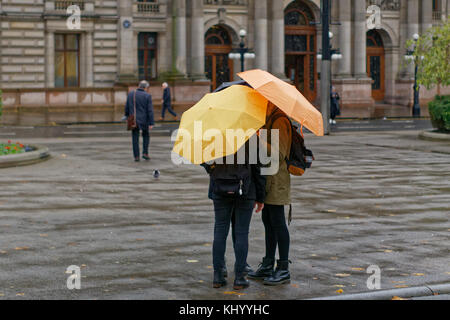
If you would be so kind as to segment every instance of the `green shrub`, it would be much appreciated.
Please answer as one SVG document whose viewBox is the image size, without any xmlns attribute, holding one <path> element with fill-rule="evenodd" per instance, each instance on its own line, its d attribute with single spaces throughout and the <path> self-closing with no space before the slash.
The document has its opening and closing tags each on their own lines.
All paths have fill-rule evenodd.
<svg viewBox="0 0 450 320">
<path fill-rule="evenodd" d="M 429 103 L 429 111 L 433 127 L 442 132 L 446 132 L 450 133 L 450 94 L 445 96 L 436 96 L 434 100 Z"/>
</svg>

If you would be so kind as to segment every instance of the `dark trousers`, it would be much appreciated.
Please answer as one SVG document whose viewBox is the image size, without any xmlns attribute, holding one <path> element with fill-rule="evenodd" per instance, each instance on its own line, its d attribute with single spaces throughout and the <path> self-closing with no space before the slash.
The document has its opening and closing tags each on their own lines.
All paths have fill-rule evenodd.
<svg viewBox="0 0 450 320">
<path fill-rule="evenodd" d="M 262 219 L 265 229 L 266 258 L 275 259 L 275 255 L 277 246 L 278 244 L 279 256 L 280 260 L 288 260 L 289 256 L 289 252 L 290 238 L 285 216 L 284 209 L 284 205 L 275 205 L 265 204 L 262 213 Z"/>
<path fill-rule="evenodd" d="M 214 200 L 215 222 L 214 230 L 213 253 L 213 262 L 214 270 L 222 270 L 225 265 L 225 259 L 226 243 L 232 219 L 233 211 L 235 216 L 234 232 L 235 272 L 240 273 L 244 271 L 246 264 L 248 252 L 248 240 L 249 228 L 253 210 L 254 200 L 226 199 L 222 199 L 220 200 Z"/>
<path fill-rule="evenodd" d="M 135 129 L 131 131 L 133 132 L 132 133 L 133 153 L 135 158 L 139 158 L 140 156 L 139 141 L 139 137 L 140 129 Z M 143 144 L 143 154 L 148 156 L 148 152 L 150 140 L 149 131 L 147 130 L 142 130 Z"/>
<path fill-rule="evenodd" d="M 165 116 L 165 112 L 167 111 L 175 117 L 177 116 L 177 115 L 171 107 L 170 105 L 164 104 L 163 103 L 162 109 L 162 113 L 161 117 L 164 118 Z"/>
</svg>

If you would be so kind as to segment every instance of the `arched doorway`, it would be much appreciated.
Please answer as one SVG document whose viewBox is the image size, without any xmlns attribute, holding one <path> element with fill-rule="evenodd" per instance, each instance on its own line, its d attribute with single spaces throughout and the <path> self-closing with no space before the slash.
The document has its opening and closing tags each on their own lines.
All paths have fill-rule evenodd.
<svg viewBox="0 0 450 320">
<path fill-rule="evenodd" d="M 385 52 L 383 42 L 381 37 L 379 33 L 375 30 L 369 30 L 367 33 L 367 41 L 366 45 L 367 49 L 367 73 L 369 77 L 373 79 L 372 88 L 372 96 L 375 101 L 380 101 L 384 100 L 385 92 Z"/>
<path fill-rule="evenodd" d="M 205 37 L 205 76 L 211 80 L 211 90 L 214 90 L 224 82 L 232 81 L 233 73 L 233 62 L 228 58 L 228 54 L 232 51 L 232 38 L 224 26 L 216 25 L 207 30 Z"/>
<path fill-rule="evenodd" d="M 285 72 L 287 77 L 292 80 L 297 89 L 310 101 L 313 101 L 316 97 L 317 90 L 316 85 L 317 79 L 316 44 L 316 28 L 309 23 L 315 20 L 311 9 L 301 1 L 293 1 L 285 10 Z"/>
</svg>

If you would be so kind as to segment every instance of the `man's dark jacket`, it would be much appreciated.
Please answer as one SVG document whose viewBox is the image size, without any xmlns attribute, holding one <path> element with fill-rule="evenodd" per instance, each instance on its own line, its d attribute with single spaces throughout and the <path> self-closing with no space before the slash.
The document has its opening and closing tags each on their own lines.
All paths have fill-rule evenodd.
<svg viewBox="0 0 450 320">
<path fill-rule="evenodd" d="M 163 90 L 163 107 L 171 108 L 171 95 L 170 88 L 168 87 Z"/>
<path fill-rule="evenodd" d="M 154 125 L 154 117 L 152 99 L 151 95 L 140 88 L 136 90 L 136 121 L 139 129 L 144 130 L 148 130 L 148 127 Z M 128 94 L 128 96 L 125 108 L 125 116 L 127 117 L 130 115 L 134 114 L 134 90 Z"/>
</svg>

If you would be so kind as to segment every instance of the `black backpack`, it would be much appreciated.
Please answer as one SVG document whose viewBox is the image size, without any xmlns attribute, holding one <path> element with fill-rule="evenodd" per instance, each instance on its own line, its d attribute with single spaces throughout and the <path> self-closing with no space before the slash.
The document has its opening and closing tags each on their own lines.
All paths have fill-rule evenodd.
<svg viewBox="0 0 450 320">
<path fill-rule="evenodd" d="M 287 166 L 289 173 L 296 176 L 300 176 L 304 174 L 306 169 L 311 167 L 312 162 L 314 158 L 312 151 L 306 148 L 304 143 L 304 139 L 302 135 L 298 132 L 298 128 L 292 124 L 292 122 L 288 119 L 286 115 L 280 113 L 273 116 L 271 120 L 271 127 L 275 121 L 280 118 L 283 117 L 287 118 L 290 124 L 291 128 L 291 135 L 292 137 L 289 157 L 286 157 Z"/>
</svg>

